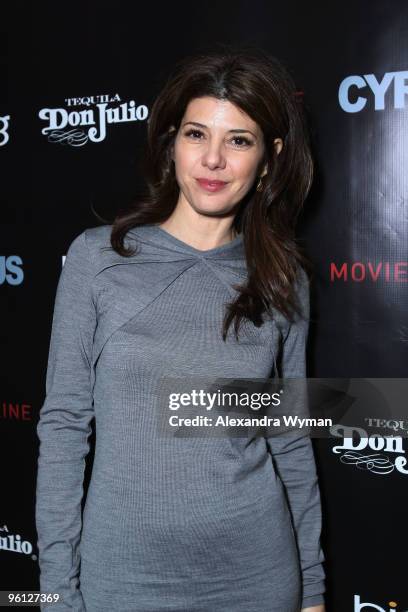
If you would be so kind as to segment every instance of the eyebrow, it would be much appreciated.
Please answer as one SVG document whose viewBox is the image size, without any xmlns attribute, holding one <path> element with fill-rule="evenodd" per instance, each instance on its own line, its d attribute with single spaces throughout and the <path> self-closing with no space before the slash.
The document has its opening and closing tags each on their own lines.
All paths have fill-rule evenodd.
<svg viewBox="0 0 408 612">
<path fill-rule="evenodd" d="M 242 129 L 236 128 L 237 129 L 233 129 L 229 130 L 229 132 L 236 133 L 249 133 L 253 135 L 256 139 L 256 135 L 251 131 L 246 129 Z M 207 128 L 208 127 L 204 124 L 199 123 L 197 122 L 189 121 L 184 123 L 182 127 L 189 124 L 199 127 L 203 128 Z"/>
</svg>

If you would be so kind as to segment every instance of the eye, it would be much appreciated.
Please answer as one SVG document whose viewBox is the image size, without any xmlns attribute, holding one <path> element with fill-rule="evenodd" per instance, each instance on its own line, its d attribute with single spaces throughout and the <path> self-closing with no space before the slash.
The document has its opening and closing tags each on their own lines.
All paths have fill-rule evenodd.
<svg viewBox="0 0 408 612">
<path fill-rule="evenodd" d="M 199 134 L 198 135 L 202 136 L 204 134 L 199 130 L 195 129 L 191 129 L 186 132 L 185 131 L 185 136 L 189 137 L 195 135 Z M 194 137 L 193 140 L 198 139 Z"/>
<path fill-rule="evenodd" d="M 252 141 L 245 137 L 239 136 L 237 136 L 232 139 L 232 140 L 239 141 L 241 141 L 241 144 L 238 144 L 238 147 L 241 148 L 244 146 L 248 146 L 252 144 Z"/>
<path fill-rule="evenodd" d="M 232 144 L 236 148 L 244 148 L 252 145 L 254 143 L 246 137 L 240 136 L 235 136 L 231 138 L 231 142 L 235 141 L 236 144 Z M 185 136 L 194 140 L 201 140 L 201 136 L 204 136 L 203 131 L 196 129 L 190 129 L 185 132 Z"/>
</svg>

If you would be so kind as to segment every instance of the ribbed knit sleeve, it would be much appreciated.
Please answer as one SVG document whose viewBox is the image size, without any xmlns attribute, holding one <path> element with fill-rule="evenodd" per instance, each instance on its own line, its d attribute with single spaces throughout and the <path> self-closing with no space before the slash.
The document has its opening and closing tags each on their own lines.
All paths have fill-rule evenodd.
<svg viewBox="0 0 408 612">
<path fill-rule="evenodd" d="M 38 538 L 40 577 L 40 588 L 42 592 L 59 593 L 64 602 L 51 606 L 43 605 L 40 610 L 85 612 L 85 608 L 79 586 L 81 511 L 85 458 L 89 449 L 88 437 L 91 432 L 91 421 L 94 414 L 90 381 L 91 357 L 93 337 L 96 325 L 96 314 L 91 292 L 93 268 L 84 230 L 70 245 L 58 283 L 54 308 L 46 378 L 46 397 L 40 411 L 37 433 L 40 440 L 36 492 L 36 523 Z"/>
<path fill-rule="evenodd" d="M 322 522 L 320 493 L 312 444 L 310 435 L 300 427 L 287 432 L 269 437 L 268 441 L 277 471 L 286 491 L 299 553 L 302 575 L 302 609 L 307 607 L 324 603 L 325 581 L 325 572 L 322 564 L 325 559 L 320 543 Z M 309 327 L 310 308 L 309 295 L 309 280 L 304 270 L 300 269 L 297 282 L 297 291 L 302 309 L 302 317 L 298 317 L 290 326 L 283 341 L 281 369 L 282 378 L 306 378 L 306 345 Z M 307 401 L 306 384 L 294 382 L 292 397 L 296 397 L 296 401 Z M 283 414 L 290 414 L 290 403 L 284 407 Z"/>
</svg>

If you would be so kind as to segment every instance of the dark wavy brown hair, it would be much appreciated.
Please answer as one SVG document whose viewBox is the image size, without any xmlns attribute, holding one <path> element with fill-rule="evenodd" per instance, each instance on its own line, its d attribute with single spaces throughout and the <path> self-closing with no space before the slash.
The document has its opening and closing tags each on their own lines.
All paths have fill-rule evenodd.
<svg viewBox="0 0 408 612">
<path fill-rule="evenodd" d="M 146 195 L 115 217 L 111 233 L 111 247 L 123 257 L 134 255 L 135 251 L 124 246 L 124 239 L 128 231 L 137 225 L 163 223 L 172 213 L 178 200 L 179 192 L 171 149 L 187 105 L 192 99 L 207 96 L 229 101 L 241 109 L 257 123 L 263 133 L 265 150 L 262 166 L 267 162 L 267 173 L 262 180 L 263 188 L 261 192 L 256 190 L 257 178 L 253 186 L 238 206 L 233 226 L 238 233 L 242 231 L 248 272 L 245 284 L 233 286 L 239 292 L 235 300 L 226 305 L 222 334 L 224 341 L 233 320 L 236 338 L 243 318 L 250 319 L 258 328 L 263 322 L 263 313 L 273 314 L 273 307 L 292 323 L 294 312 L 300 314 L 295 285 L 299 265 L 309 273 L 310 266 L 295 237 L 296 222 L 312 183 L 313 164 L 304 111 L 297 98 L 295 84 L 289 72 L 278 59 L 258 49 L 248 51 L 242 50 L 214 52 L 187 57 L 178 63 L 154 102 L 148 122 L 146 151 L 142 163 L 147 189 Z M 283 140 L 283 148 L 278 155 L 275 150 L 274 141 L 278 136 Z M 177 130 L 169 131 L 173 125 Z"/>
</svg>

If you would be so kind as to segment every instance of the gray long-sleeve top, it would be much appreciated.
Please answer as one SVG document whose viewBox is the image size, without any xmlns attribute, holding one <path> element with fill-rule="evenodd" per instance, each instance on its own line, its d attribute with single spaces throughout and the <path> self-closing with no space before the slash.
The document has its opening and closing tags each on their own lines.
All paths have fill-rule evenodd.
<svg viewBox="0 0 408 612">
<path fill-rule="evenodd" d="M 60 594 L 63 600 L 51 609 L 96 612 L 112 611 L 265 612 L 292 612 L 324 601 L 324 556 L 320 545 L 321 519 L 320 495 L 310 437 L 298 431 L 268 438 L 257 437 L 249 443 L 245 438 L 161 437 L 157 436 L 157 383 L 163 375 L 179 377 L 197 375 L 243 378 L 263 378 L 271 376 L 282 333 L 282 377 L 306 377 L 305 351 L 309 316 L 309 286 L 306 274 L 300 269 L 298 289 L 304 316 L 290 325 L 282 316 L 278 326 L 272 318 L 259 328 L 246 319 L 237 342 L 231 327 L 225 344 L 220 336 L 225 304 L 236 295 L 232 284 L 242 282 L 247 274 L 242 235 L 225 245 L 201 252 L 155 225 L 150 224 L 131 229 L 126 239 L 140 250 L 130 258 L 121 257 L 110 248 L 108 225 L 84 230 L 70 245 L 57 287 L 46 380 L 46 395 L 37 429 L 40 441 L 36 504 L 41 591 Z M 94 416 L 96 431 L 95 457 L 83 517 L 81 511 L 85 461 Z"/>
</svg>

